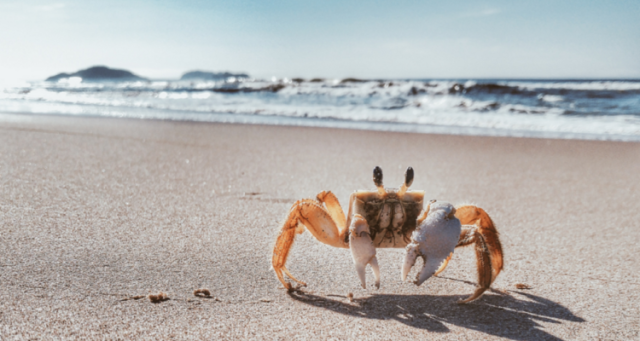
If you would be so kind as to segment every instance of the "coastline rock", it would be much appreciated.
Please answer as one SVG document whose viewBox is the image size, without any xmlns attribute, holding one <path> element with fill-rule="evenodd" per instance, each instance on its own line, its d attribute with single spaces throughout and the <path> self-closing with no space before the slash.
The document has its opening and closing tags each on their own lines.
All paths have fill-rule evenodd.
<svg viewBox="0 0 640 341">
<path fill-rule="evenodd" d="M 203 80 L 223 80 L 227 79 L 231 77 L 240 78 L 249 78 L 249 75 L 245 73 L 218 72 L 213 72 L 205 71 L 194 70 L 196 71 L 191 71 L 187 72 L 181 76 L 180 80 L 196 80 L 194 79 Z"/>
<path fill-rule="evenodd" d="M 341 84 L 350 83 L 360 83 L 367 82 L 367 80 L 360 79 L 354 78 L 345 78 L 340 81 Z"/>
<path fill-rule="evenodd" d="M 143 80 L 147 80 L 147 79 L 136 75 L 129 71 L 118 69 L 113 69 L 103 66 L 95 66 L 72 73 L 61 73 L 47 78 L 45 81 L 57 81 L 61 79 L 72 77 L 81 77 L 85 81 L 97 81 L 108 80 L 112 81 L 115 80 L 122 81 Z"/>
</svg>

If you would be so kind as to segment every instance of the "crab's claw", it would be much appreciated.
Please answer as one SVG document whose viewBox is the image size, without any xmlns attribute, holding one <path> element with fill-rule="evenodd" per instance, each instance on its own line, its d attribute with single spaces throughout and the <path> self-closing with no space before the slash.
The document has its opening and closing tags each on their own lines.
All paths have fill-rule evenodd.
<svg viewBox="0 0 640 341">
<path fill-rule="evenodd" d="M 402 275 L 401 277 L 402 281 L 405 281 L 418 256 L 420 255 L 417 244 L 411 243 L 413 244 L 409 244 L 406 248 L 407 253 L 406 254 L 404 263 L 402 269 Z"/>
<path fill-rule="evenodd" d="M 411 245 L 407 247 L 407 253 L 402 271 L 402 280 L 405 281 L 408 274 L 415 263 L 416 258 L 419 256 L 423 257 L 424 263 L 423 267 L 417 275 L 416 280 L 413 282 L 418 286 L 435 274 L 446 259 L 446 255 L 444 258 L 434 255 L 425 255 L 421 253 L 426 252 L 421 250 L 419 245 Z"/>
<path fill-rule="evenodd" d="M 402 280 L 404 281 L 415 263 L 417 257 L 422 257 L 424 261 L 423 267 L 418 274 L 414 283 L 420 285 L 434 274 L 453 252 L 458 241 L 461 230 L 461 223 L 454 215 L 455 209 L 451 204 L 443 202 L 434 202 L 427 208 L 428 212 L 427 216 L 413 233 L 410 244 L 406 248 L 406 254 L 404 264 L 402 268 Z"/>
<path fill-rule="evenodd" d="M 349 245 L 357 272 L 361 282 L 362 287 L 366 289 L 366 276 L 365 271 L 367 264 L 370 264 L 373 270 L 376 281 L 376 287 L 379 288 L 380 282 L 380 274 L 377 260 L 375 247 L 370 236 L 370 231 L 366 221 L 361 215 L 356 214 L 351 222 L 349 239 L 350 245 Z"/>
</svg>

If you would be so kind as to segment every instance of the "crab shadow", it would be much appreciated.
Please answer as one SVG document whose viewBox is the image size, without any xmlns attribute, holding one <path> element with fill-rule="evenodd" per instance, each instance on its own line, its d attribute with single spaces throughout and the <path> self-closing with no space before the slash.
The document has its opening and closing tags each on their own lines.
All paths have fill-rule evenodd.
<svg viewBox="0 0 640 341">
<path fill-rule="evenodd" d="M 363 318 L 382 320 L 395 320 L 411 327 L 439 333 L 451 332 L 446 324 L 454 325 L 514 340 L 562 340 L 544 331 L 538 322 L 560 324 L 564 321 L 577 322 L 585 322 L 585 320 L 573 314 L 568 308 L 547 299 L 528 293 L 513 291 L 500 294 L 486 294 L 477 301 L 463 306 L 455 303 L 466 296 L 403 295 L 375 294 L 369 297 L 357 298 L 350 302 L 345 296 L 331 295 L 327 297 L 315 295 L 298 290 L 289 294 L 294 300 L 317 307 L 327 309 L 341 314 Z"/>
</svg>

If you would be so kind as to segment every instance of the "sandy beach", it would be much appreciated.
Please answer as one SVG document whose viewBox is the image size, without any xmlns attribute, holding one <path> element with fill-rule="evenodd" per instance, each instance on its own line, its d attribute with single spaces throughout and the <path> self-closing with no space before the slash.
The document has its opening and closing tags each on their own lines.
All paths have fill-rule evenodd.
<svg viewBox="0 0 640 341">
<path fill-rule="evenodd" d="M 491 339 L 524 340 L 638 340 L 640 331 L 640 143 L 432 135 L 295 127 L 197 123 L 104 118 L 0 114 L 0 340 L 55 339 L 289 339 L 474 340 Z M 309 284 L 302 293 L 286 294 L 270 268 L 271 249 L 278 229 L 295 199 L 312 198 L 321 190 L 333 190 L 345 208 L 349 194 L 356 189 L 374 189 L 370 172 L 376 165 L 384 169 L 386 186 L 401 185 L 405 168 L 412 165 L 416 175 L 412 188 L 426 190 L 426 197 L 458 204 L 473 203 L 487 210 L 498 226 L 505 251 L 505 267 L 489 293 L 467 306 L 454 303 L 475 291 L 475 255 L 472 249 L 458 249 L 445 273 L 419 286 L 399 281 L 404 249 L 378 251 L 382 275 L 382 288 L 362 290 L 348 250 L 334 249 L 316 242 L 308 232 L 298 237 L 287 265 L 292 273 Z M 125 298 L 163 291 L 171 298 L 155 305 L 147 299 L 129 300 Z M 196 298 L 191 292 L 206 287 L 215 298 Z M 532 287 L 526 291 L 515 288 L 518 282 Z"/>
</svg>

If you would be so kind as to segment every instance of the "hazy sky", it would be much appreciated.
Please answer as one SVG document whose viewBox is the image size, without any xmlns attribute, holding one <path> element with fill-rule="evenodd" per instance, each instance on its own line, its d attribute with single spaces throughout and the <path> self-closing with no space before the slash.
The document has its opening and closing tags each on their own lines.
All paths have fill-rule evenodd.
<svg viewBox="0 0 640 341">
<path fill-rule="evenodd" d="M 59 72 L 70 72 L 97 64 L 128 69 L 140 75 L 153 78 L 173 78 L 190 69 L 243 71 L 259 77 L 364 77 L 368 78 L 491 77 L 579 78 L 598 77 L 640 77 L 640 1 L 560 1 L 375 1 L 243 1 L 150 1 L 138 0 L 116 1 L 14 1 L 0 0 L 0 80 L 38 80 Z"/>
</svg>

